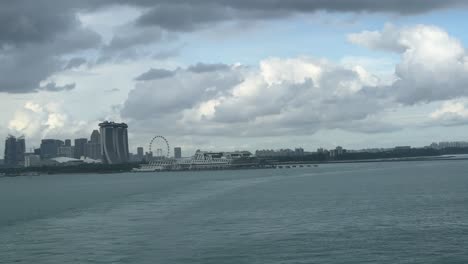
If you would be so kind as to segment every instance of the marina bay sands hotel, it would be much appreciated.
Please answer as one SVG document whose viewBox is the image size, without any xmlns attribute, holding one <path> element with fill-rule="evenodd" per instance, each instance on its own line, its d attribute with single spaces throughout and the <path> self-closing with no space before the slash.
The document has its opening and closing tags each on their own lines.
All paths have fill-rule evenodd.
<svg viewBox="0 0 468 264">
<path fill-rule="evenodd" d="M 105 121 L 99 124 L 100 129 L 101 141 L 101 151 L 102 155 L 103 163 L 108 164 L 119 164 L 129 162 L 128 130 L 127 132 L 128 125 L 124 123 L 117 123 Z"/>
</svg>

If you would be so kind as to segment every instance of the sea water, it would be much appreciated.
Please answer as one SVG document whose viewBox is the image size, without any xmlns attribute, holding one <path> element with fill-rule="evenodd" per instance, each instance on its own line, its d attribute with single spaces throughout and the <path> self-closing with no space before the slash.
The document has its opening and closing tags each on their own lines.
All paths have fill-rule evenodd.
<svg viewBox="0 0 468 264">
<path fill-rule="evenodd" d="M 468 161 L 433 161 L 382 163 L 321 165 L 316 168 L 157 173 L 139 174 L 133 173 L 111 174 L 45 175 L 30 177 L 0 178 L 0 263 L 226 263 L 468 263 Z"/>
</svg>

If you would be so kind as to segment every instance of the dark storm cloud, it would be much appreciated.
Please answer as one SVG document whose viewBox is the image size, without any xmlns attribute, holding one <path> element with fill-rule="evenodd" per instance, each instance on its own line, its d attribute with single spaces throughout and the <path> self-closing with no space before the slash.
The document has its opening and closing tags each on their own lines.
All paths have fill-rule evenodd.
<svg viewBox="0 0 468 264">
<path fill-rule="evenodd" d="M 79 24 L 76 16 L 78 12 L 84 13 L 120 4 L 147 8 L 148 10 L 136 22 L 142 25 L 157 25 L 166 29 L 178 31 L 189 30 L 200 24 L 235 19 L 256 19 L 282 17 L 295 13 L 308 13 L 322 10 L 333 12 L 388 12 L 400 14 L 409 14 L 425 12 L 438 9 L 461 6 L 468 3 L 464 0 L 387 0 L 383 1 L 369 0 L 226 0 L 154 0 L 105 0 L 101 1 L 81 0 L 45 0 L 41 1 L 15 0 L 15 1 L 0 1 L 0 44 L 16 44 L 43 41 L 74 28 Z"/>
<path fill-rule="evenodd" d="M 70 9 L 52 1 L 0 1 L 0 47 L 4 45 L 18 45 L 39 42 L 43 42 L 55 37 L 57 35 L 65 32 L 77 24 L 76 18 Z"/>
<path fill-rule="evenodd" d="M 136 77 L 135 80 L 140 81 L 146 81 L 160 79 L 174 76 L 176 72 L 176 71 L 167 70 L 163 69 L 154 69 L 152 68 L 146 72 Z"/>
<path fill-rule="evenodd" d="M 40 83 L 55 73 L 62 70 L 68 66 L 76 65 L 76 60 L 69 65 L 61 56 L 99 46 L 101 39 L 98 34 L 82 26 L 77 18 L 77 9 L 72 1 L 55 1 L 51 0 L 35 1 L 17 0 L 19 1 L 0 1 L 0 92 L 17 93 L 25 93 L 32 92 L 45 87 L 40 87 Z M 44 88 L 51 91 L 70 90 L 71 86 L 63 87 L 67 89 L 49 86 Z"/>
<path fill-rule="evenodd" d="M 23 44 L 9 47 L 0 51 L 0 92 L 17 93 L 23 93 L 34 92 L 39 88 L 39 84 L 53 74 L 60 71 L 70 63 L 61 58 L 62 55 L 84 50 L 97 46 L 100 42 L 100 37 L 92 31 L 80 29 L 77 29 L 57 36 L 46 43 Z"/>
<path fill-rule="evenodd" d="M 446 8 L 452 8 L 467 5 L 467 0 L 387 0 L 383 1 L 369 0 L 203 0 L 104 0 L 100 1 L 84 0 L 44 0 L 40 1 L 22 0 L 14 1 L 0 1 L 0 92 L 22 93 L 35 91 L 39 87 L 39 83 L 57 72 L 78 65 L 80 61 L 68 62 L 63 59 L 64 55 L 69 55 L 91 48 L 99 51 L 98 61 L 109 61 L 121 58 L 137 58 L 148 55 L 135 48 L 170 38 L 170 32 L 186 32 L 208 27 L 227 21 L 243 21 L 262 20 L 282 18 L 297 14 L 311 14 L 317 11 L 338 12 L 381 12 L 408 15 Z M 118 32 L 107 46 L 101 49 L 102 43 L 99 35 L 82 26 L 78 15 L 105 9 L 117 5 L 124 5 L 142 8 L 143 14 L 129 24 L 132 31 Z"/>
<path fill-rule="evenodd" d="M 434 0 L 387 0 L 383 1 L 369 0 L 292 0 L 288 1 L 280 0 L 203 0 L 199 1 L 183 0 L 163 0 L 159 1 L 133 1 L 129 4 L 141 5 L 151 8 L 137 20 L 137 24 L 145 26 L 156 25 L 162 28 L 172 31 L 190 31 L 214 23 L 233 20 L 253 20 L 272 19 L 286 17 L 295 14 L 301 14 L 312 13 L 317 11 L 340 12 L 365 12 L 372 13 L 376 12 L 391 13 L 406 15 L 421 13 L 438 9 L 461 6 L 468 3 L 464 0 L 450 0 L 446 1 Z"/>
</svg>

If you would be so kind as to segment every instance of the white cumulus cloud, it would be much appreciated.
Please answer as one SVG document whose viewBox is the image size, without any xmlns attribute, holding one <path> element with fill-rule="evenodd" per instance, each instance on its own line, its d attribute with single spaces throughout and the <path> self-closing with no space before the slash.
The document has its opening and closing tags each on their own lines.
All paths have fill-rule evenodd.
<svg viewBox="0 0 468 264">
<path fill-rule="evenodd" d="M 382 50 L 390 50 L 401 54 L 401 59 L 395 68 L 396 81 L 389 87 L 387 95 L 393 97 L 399 102 L 406 104 L 413 104 L 423 102 L 440 101 L 462 97 L 468 95 L 468 56 L 461 42 L 448 34 L 445 30 L 435 26 L 421 25 L 398 28 L 389 24 L 381 31 L 363 32 L 347 36 L 351 42 L 371 49 Z"/>
</svg>

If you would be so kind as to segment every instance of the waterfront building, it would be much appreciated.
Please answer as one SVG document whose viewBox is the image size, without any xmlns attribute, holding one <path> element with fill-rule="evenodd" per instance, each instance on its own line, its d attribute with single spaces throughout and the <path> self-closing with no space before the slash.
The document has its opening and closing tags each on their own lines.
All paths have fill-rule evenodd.
<svg viewBox="0 0 468 264">
<path fill-rule="evenodd" d="M 9 135 L 5 141 L 4 165 L 14 166 L 24 164 L 25 146 L 25 141 L 24 137 L 21 137 L 17 138 L 13 136 Z"/>
<path fill-rule="evenodd" d="M 86 138 L 80 138 L 74 140 L 74 148 L 75 146 L 74 156 L 76 159 L 80 159 L 81 157 L 85 156 L 85 146 L 88 141 Z"/>
<path fill-rule="evenodd" d="M 34 150 L 34 154 L 37 155 L 39 155 L 40 157 L 41 152 L 40 148 L 35 148 Z"/>
<path fill-rule="evenodd" d="M 85 156 L 92 159 L 97 160 L 101 160 L 102 158 L 101 136 L 98 130 L 93 130 L 93 131 L 90 137 L 90 141 L 88 141 L 85 145 Z"/>
<path fill-rule="evenodd" d="M 341 156 L 347 152 L 343 147 L 339 146 L 334 149 L 330 150 L 329 155 L 332 158 L 340 157 Z"/>
<path fill-rule="evenodd" d="M 134 157 L 133 161 L 140 162 L 141 162 L 145 159 L 144 148 L 142 147 L 138 147 L 137 149 L 137 153 Z"/>
<path fill-rule="evenodd" d="M 457 141 L 453 142 L 443 142 L 435 143 L 435 142 L 430 145 L 430 148 L 437 149 L 441 150 L 439 149 L 454 148 L 468 148 L 468 142 L 460 141 Z"/>
<path fill-rule="evenodd" d="M 136 172 L 144 172 L 168 170 L 189 170 L 212 169 L 224 169 L 232 167 L 237 162 L 247 160 L 252 157 L 252 153 L 248 151 L 220 152 L 205 151 L 197 150 L 194 156 L 190 158 L 171 158 L 153 159 L 147 164 L 142 164 L 140 169 L 135 169 Z"/>
<path fill-rule="evenodd" d="M 175 147 L 174 150 L 174 157 L 175 159 L 179 159 L 182 158 L 182 152 L 181 147 Z"/>
<path fill-rule="evenodd" d="M 93 143 L 89 142 L 85 144 L 85 156 L 92 159 L 97 160 L 98 160 L 102 159 L 101 148 L 101 144 Z"/>
<path fill-rule="evenodd" d="M 128 128 L 127 124 L 123 123 L 117 123 L 105 121 L 105 122 L 99 124 L 100 128 L 102 150 L 103 162 L 109 164 L 118 164 L 125 163 L 129 161 L 128 139 Z"/>
<path fill-rule="evenodd" d="M 236 151 L 232 152 L 224 152 L 223 151 L 222 156 L 228 159 L 235 160 L 235 159 L 246 158 L 250 158 L 252 155 L 252 153 L 248 151 Z"/>
<path fill-rule="evenodd" d="M 152 152 L 146 152 L 144 158 L 145 161 L 150 161 L 154 159 L 153 154 Z"/>
<path fill-rule="evenodd" d="M 41 166 L 41 160 L 39 155 L 31 154 L 25 156 L 25 162 L 24 166 L 27 167 L 37 167 Z"/>
<path fill-rule="evenodd" d="M 69 139 L 65 139 L 65 147 L 71 147 L 72 145 L 71 144 L 71 140 Z"/>
<path fill-rule="evenodd" d="M 301 148 L 297 148 L 294 150 L 289 149 L 271 150 L 257 150 L 255 154 L 258 157 L 270 158 L 275 157 L 288 157 L 303 156 L 304 154 L 304 150 Z"/>
<path fill-rule="evenodd" d="M 23 136 L 17 139 L 17 141 L 16 156 L 18 164 L 20 164 L 24 165 L 24 161 L 26 149 L 25 143 L 25 139 Z"/>
<path fill-rule="evenodd" d="M 60 140 L 52 139 L 42 139 L 40 147 L 40 151 L 41 159 L 49 159 L 57 157 L 59 148 L 60 147 L 64 145 L 64 142 Z"/>
<path fill-rule="evenodd" d="M 17 156 L 16 158 L 17 150 L 16 152 L 17 144 L 16 137 L 9 135 L 5 141 L 5 145 L 4 160 L 5 165 L 13 166 L 17 165 Z"/>
<path fill-rule="evenodd" d="M 65 145 L 58 148 L 58 152 L 57 157 L 64 157 L 73 158 L 74 156 L 74 147 Z"/>
<path fill-rule="evenodd" d="M 399 146 L 395 147 L 393 151 L 397 153 L 401 153 L 399 154 L 405 153 L 409 153 L 411 150 L 411 146 Z"/>
<path fill-rule="evenodd" d="M 296 148 L 295 151 L 295 156 L 304 156 L 304 149 L 302 148 Z"/>
<path fill-rule="evenodd" d="M 101 136 L 99 131 L 97 130 L 93 130 L 93 131 L 90 137 L 90 142 L 93 143 L 100 144 L 101 142 Z"/>
<path fill-rule="evenodd" d="M 142 147 L 138 147 L 137 150 L 137 155 L 142 156 L 143 158 L 144 152 L 144 148 Z"/>
</svg>

